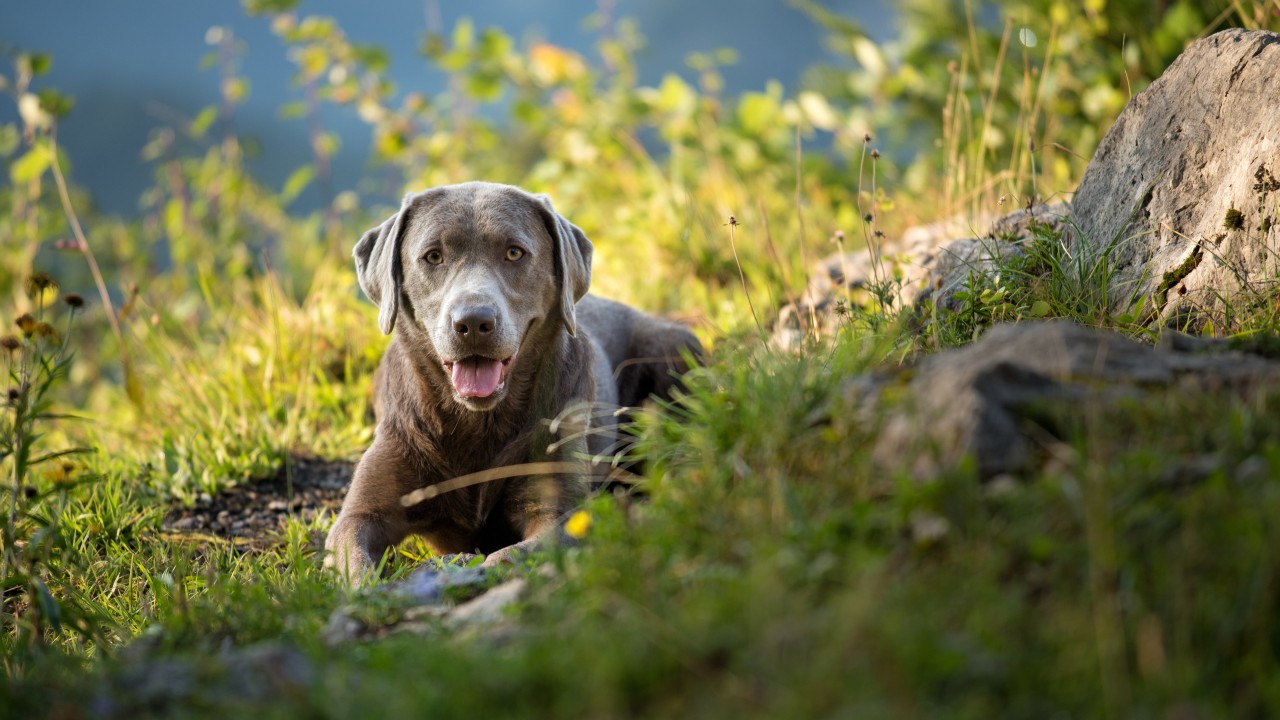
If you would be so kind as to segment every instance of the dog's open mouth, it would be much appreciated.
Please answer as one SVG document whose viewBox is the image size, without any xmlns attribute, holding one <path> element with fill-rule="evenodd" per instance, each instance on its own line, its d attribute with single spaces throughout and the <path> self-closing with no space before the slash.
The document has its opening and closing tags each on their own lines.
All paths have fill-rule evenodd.
<svg viewBox="0 0 1280 720">
<path fill-rule="evenodd" d="M 506 373 L 514 358 L 514 355 L 503 360 L 497 360 L 479 356 L 473 356 L 456 361 L 443 363 L 450 376 L 455 389 L 460 396 L 481 398 L 488 397 L 499 391 L 504 385 Z"/>
</svg>

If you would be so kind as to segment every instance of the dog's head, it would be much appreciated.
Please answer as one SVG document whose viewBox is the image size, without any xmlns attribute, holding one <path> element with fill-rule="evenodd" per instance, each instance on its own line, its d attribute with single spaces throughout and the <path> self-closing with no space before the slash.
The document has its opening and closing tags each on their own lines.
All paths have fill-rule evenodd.
<svg viewBox="0 0 1280 720">
<path fill-rule="evenodd" d="M 557 213 L 546 196 L 531 194 L 513 186 L 473 182 L 436 188 L 406 197 L 399 212 L 365 233 L 353 249 L 360 286 L 379 309 L 379 326 L 385 335 L 397 327 L 412 340 L 424 339 L 451 380 L 454 398 L 473 411 L 495 407 L 505 395 L 507 374 L 521 352 L 537 352 L 523 345 L 526 338 L 550 323 L 560 323 L 570 335 L 576 332 L 575 305 L 589 288 L 592 245 L 582 231 Z"/>
</svg>

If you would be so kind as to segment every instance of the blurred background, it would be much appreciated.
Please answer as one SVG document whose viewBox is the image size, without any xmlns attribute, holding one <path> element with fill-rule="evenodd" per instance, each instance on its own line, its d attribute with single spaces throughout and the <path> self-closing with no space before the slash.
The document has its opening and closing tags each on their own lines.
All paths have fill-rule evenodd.
<svg viewBox="0 0 1280 720">
<path fill-rule="evenodd" d="M 45 81 L 75 99 L 75 109 L 61 126 L 60 140 L 76 163 L 76 175 L 103 211 L 135 214 L 142 191 L 151 183 L 151 171 L 139 154 L 153 129 L 196 116 L 219 92 L 220 74 L 201 62 L 221 30 L 244 44 L 239 68 L 248 92 L 236 115 L 237 131 L 253 141 L 250 166 L 265 183 L 276 185 L 311 158 L 305 118 L 281 118 L 280 106 L 303 97 L 292 67 L 267 19 L 247 15 L 239 0 L 212 0 L 195 3 L 161 0 L 46 0 L 5 3 L 0 9 L 0 48 L 50 53 L 54 59 Z M 333 17 L 353 43 L 381 45 L 390 60 L 387 76 L 402 91 L 436 95 L 446 89 L 446 76 L 423 59 L 425 37 L 451 31 L 463 15 L 479 27 L 495 26 L 522 42 L 546 41 L 575 51 L 596 62 L 600 25 L 631 17 L 647 45 L 635 55 L 640 83 L 657 84 L 666 73 L 694 74 L 686 61 L 692 53 L 736 48 L 736 61 L 723 69 L 726 93 L 763 89 L 768 80 L 779 80 L 788 92 L 798 89 L 805 70 L 818 62 L 847 63 L 826 46 L 823 27 L 794 4 L 781 0 L 610 0 L 606 2 L 541 0 L 378 0 L 372 3 L 308 0 L 299 6 L 300 12 Z M 350 189 L 367 169 L 371 135 L 352 107 L 320 108 L 320 119 L 341 141 L 332 162 L 335 188 Z M 824 6 L 853 18 L 875 39 L 887 39 L 894 16 L 890 0 L 831 0 Z M 300 207 L 313 208 L 321 200 L 314 190 L 300 198 Z M 0 103 L 0 122 L 16 120 L 16 108 Z"/>
</svg>

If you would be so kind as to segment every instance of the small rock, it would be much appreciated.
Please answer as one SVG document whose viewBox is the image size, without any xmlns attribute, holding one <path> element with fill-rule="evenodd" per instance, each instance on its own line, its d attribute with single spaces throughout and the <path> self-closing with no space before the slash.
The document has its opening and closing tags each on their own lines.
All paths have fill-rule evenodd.
<svg viewBox="0 0 1280 720">
<path fill-rule="evenodd" d="M 495 623 L 501 619 L 505 610 L 519 600 L 523 595 L 527 587 L 527 582 L 520 577 L 506 582 L 459 606 L 445 616 L 446 625 L 456 628 L 467 625 Z"/>
</svg>

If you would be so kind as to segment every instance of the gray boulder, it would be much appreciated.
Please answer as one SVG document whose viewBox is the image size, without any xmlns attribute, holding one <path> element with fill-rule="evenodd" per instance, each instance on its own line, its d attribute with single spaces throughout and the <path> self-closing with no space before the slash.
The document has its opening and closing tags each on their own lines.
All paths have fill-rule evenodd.
<svg viewBox="0 0 1280 720">
<path fill-rule="evenodd" d="M 976 344 L 927 357 L 911 369 L 887 377 L 853 379 L 846 385 L 846 407 L 865 415 L 868 405 L 880 406 L 884 388 L 905 385 L 902 400 L 882 409 L 884 424 L 873 451 L 876 462 L 887 469 L 904 468 L 924 479 L 971 456 L 984 478 L 1032 468 L 1042 446 L 1055 440 L 1051 426 L 1044 424 L 1045 413 L 1106 412 L 1110 402 L 1176 389 L 1180 393 L 1250 392 L 1280 382 L 1280 363 L 1170 332 L 1159 347 L 1138 343 L 1117 333 L 1082 327 L 1061 320 L 1001 325 L 990 329 Z"/>
<path fill-rule="evenodd" d="M 811 269 L 807 287 L 800 297 L 782 307 L 773 325 L 772 345 L 783 348 L 797 348 L 806 337 L 827 336 L 839 328 L 841 311 L 847 301 L 878 309 L 881 300 L 873 293 L 881 291 L 886 310 L 895 313 L 913 308 L 926 317 L 935 305 L 954 310 L 956 292 L 968 286 L 972 277 L 990 277 L 1007 260 L 1024 255 L 1029 241 L 1039 232 L 1061 232 L 1071 207 L 1064 203 L 1048 205 L 1038 205 L 1001 216 L 986 216 L 971 224 L 954 219 L 908 229 L 900 238 L 887 239 L 877 248 L 834 253 L 817 262 Z"/>
<path fill-rule="evenodd" d="M 1127 311 L 1143 302 L 1149 320 L 1196 328 L 1211 320 L 1218 329 L 1234 327 L 1240 316 L 1274 296 L 1278 268 L 1275 254 L 1280 246 L 1280 37 L 1276 32 L 1234 30 L 1223 31 L 1194 43 L 1150 86 L 1133 98 L 1101 142 L 1074 197 L 1070 243 L 1076 252 L 1099 256 L 1107 253 L 1114 270 L 1108 290 L 1116 311 Z"/>
</svg>

